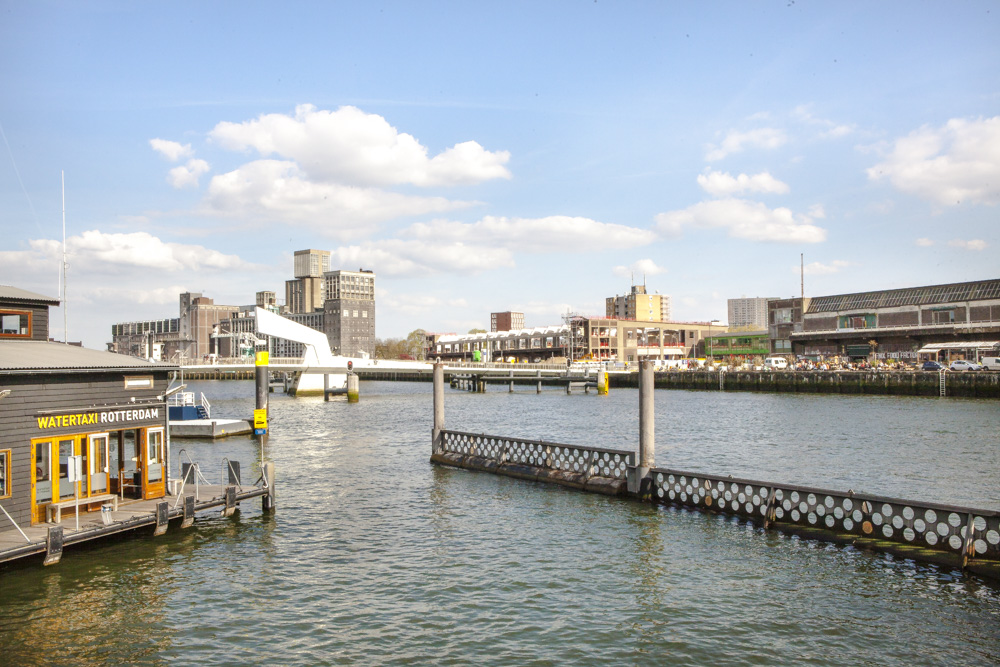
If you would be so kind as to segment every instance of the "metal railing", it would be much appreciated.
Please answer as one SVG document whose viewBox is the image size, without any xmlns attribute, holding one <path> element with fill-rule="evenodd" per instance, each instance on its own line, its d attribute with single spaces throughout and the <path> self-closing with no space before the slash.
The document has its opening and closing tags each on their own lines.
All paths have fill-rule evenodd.
<svg viewBox="0 0 1000 667">
<path fill-rule="evenodd" d="M 775 523 L 833 532 L 848 538 L 865 538 L 893 543 L 906 549 L 930 548 L 961 556 L 963 567 L 971 558 L 1000 560 L 1000 512 L 939 504 L 923 503 L 885 497 L 766 482 L 660 468 L 650 470 L 653 482 L 653 495 L 658 502 L 715 511 L 764 522 L 765 526 Z"/>
<path fill-rule="evenodd" d="M 587 478 L 600 477 L 622 481 L 626 479 L 628 466 L 635 466 L 636 454 L 632 451 L 591 447 L 585 447 L 518 438 L 502 437 L 454 431 L 442 430 L 443 451 L 463 455 L 479 457 L 502 464 L 516 464 L 532 466 L 542 469 L 580 474 Z"/>
</svg>

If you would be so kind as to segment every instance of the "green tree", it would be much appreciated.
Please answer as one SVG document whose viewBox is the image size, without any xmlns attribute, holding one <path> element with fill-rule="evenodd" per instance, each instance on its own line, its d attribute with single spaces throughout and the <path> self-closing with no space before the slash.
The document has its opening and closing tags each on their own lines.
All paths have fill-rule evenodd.
<svg viewBox="0 0 1000 667">
<path fill-rule="evenodd" d="M 469 334 L 487 333 L 485 329 L 477 328 L 473 328 L 468 331 Z"/>
<path fill-rule="evenodd" d="M 404 352 L 416 359 L 424 359 L 424 347 L 426 339 L 426 332 L 422 329 L 415 329 L 408 334 L 404 343 Z"/>
</svg>

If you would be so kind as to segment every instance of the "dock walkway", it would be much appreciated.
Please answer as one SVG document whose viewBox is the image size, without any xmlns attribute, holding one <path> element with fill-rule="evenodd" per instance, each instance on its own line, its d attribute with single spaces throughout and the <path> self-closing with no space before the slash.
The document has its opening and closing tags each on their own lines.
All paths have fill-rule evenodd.
<svg viewBox="0 0 1000 667">
<path fill-rule="evenodd" d="M 270 494 L 269 488 L 256 486 L 230 486 L 201 484 L 196 488 L 190 485 L 178 496 L 172 495 L 150 500 L 120 500 L 117 510 L 80 513 L 78 530 L 74 511 L 66 510 L 60 524 L 48 523 L 22 527 L 23 534 L 18 530 L 7 530 L 0 532 L 0 564 L 41 554 L 45 555 L 45 564 L 58 562 L 64 547 L 106 537 L 118 533 L 147 529 L 154 535 L 162 534 L 171 520 L 182 519 L 181 524 L 185 527 L 193 522 L 195 513 L 220 507 L 224 516 L 232 513 L 240 502 Z M 109 515 L 107 524 L 102 514 Z"/>
</svg>

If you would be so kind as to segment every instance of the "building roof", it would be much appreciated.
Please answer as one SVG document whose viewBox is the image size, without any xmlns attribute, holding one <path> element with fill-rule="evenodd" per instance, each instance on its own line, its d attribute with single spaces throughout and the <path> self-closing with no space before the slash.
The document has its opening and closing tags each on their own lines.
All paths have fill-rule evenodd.
<svg viewBox="0 0 1000 667">
<path fill-rule="evenodd" d="M 155 370 L 164 371 L 178 368 L 175 364 L 150 362 L 130 356 L 44 341 L 12 341 L 0 341 L 0 374 L 25 371 L 90 370 Z"/>
<path fill-rule="evenodd" d="M 825 312 L 936 304 L 991 299 L 1000 299 L 1000 279 L 879 291 L 815 297 L 811 301 L 806 312 L 810 314 Z"/>
<path fill-rule="evenodd" d="M 49 297 L 11 286 L 5 285 L 0 285 L 0 299 L 11 301 L 40 302 L 50 305 L 59 305 L 60 301 L 58 298 Z"/>
<path fill-rule="evenodd" d="M 985 350 L 1000 349 L 1000 341 L 953 341 L 951 342 L 928 344 L 918 350 L 918 353 L 936 352 L 942 350 L 973 350 L 971 349 Z"/>
</svg>

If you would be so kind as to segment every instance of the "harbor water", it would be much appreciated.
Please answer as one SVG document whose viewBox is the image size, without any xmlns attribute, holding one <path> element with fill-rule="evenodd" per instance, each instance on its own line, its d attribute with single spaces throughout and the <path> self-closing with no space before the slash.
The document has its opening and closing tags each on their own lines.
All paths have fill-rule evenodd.
<svg viewBox="0 0 1000 667">
<path fill-rule="evenodd" d="M 525 665 L 647 664 L 714 665 L 1000 664 L 1000 585 L 943 568 L 783 534 L 717 515 L 653 505 L 430 464 L 431 384 L 363 382 L 359 404 L 271 394 L 269 457 L 277 466 L 277 510 L 264 515 L 259 502 L 245 503 L 233 518 L 202 514 L 191 528 L 67 550 L 58 566 L 20 565 L 0 570 L 0 664 L 197 664 L 201 665 L 444 664 Z M 656 463 L 670 468 L 992 509 L 1000 509 L 1000 451 L 996 401 L 926 398 L 661 391 L 656 392 Z M 445 420 L 448 429 L 634 450 L 638 436 L 638 391 L 619 388 L 604 396 L 521 387 L 513 395 L 502 386 L 477 395 L 446 389 Z M 258 477 L 258 441 L 242 437 L 216 441 L 173 441 L 172 476 L 184 450 L 214 483 L 221 480 L 223 458 L 240 461 L 248 483 Z M 218 417 L 249 417 L 254 405 L 253 382 L 189 382 L 189 389 L 206 393 Z"/>
</svg>

